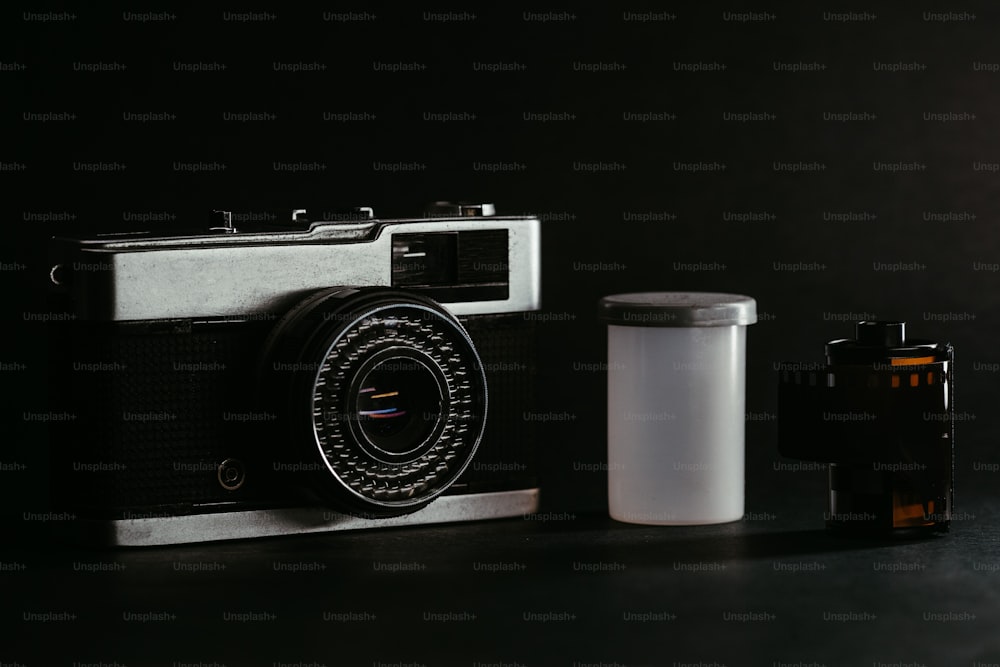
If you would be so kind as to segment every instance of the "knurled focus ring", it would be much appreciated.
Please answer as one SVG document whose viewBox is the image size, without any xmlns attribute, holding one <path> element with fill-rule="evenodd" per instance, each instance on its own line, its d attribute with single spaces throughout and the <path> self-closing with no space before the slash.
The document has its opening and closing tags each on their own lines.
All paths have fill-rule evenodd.
<svg viewBox="0 0 1000 667">
<path fill-rule="evenodd" d="M 486 396 L 485 380 L 474 348 L 462 329 L 434 310 L 418 304 L 392 304 L 375 309 L 351 322 L 330 346 L 318 371 L 313 389 L 313 428 L 317 447 L 330 472 L 343 487 L 361 500 L 378 505 L 403 506 L 425 502 L 447 488 L 468 464 L 475 450 L 484 425 Z M 350 393 L 366 360 L 395 348 L 408 350 L 433 366 L 440 377 L 443 397 L 447 408 L 432 442 L 414 459 L 390 462 L 372 456 L 358 441 L 349 423 L 359 417 L 351 407 L 357 398 Z"/>
</svg>

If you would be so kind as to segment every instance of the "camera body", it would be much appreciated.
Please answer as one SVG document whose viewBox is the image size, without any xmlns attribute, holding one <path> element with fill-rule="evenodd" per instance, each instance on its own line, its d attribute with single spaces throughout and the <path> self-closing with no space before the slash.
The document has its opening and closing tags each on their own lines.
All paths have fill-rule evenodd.
<svg viewBox="0 0 1000 667">
<path fill-rule="evenodd" d="M 523 417 L 533 401 L 535 350 L 533 311 L 540 309 L 540 222 L 531 216 L 497 217 L 490 206 L 438 204 L 423 218 L 379 220 L 368 208 L 310 223 L 299 209 L 285 225 L 235 229 L 230 213 L 215 212 L 215 225 L 193 233 L 136 233 L 53 239 L 52 296 L 70 316 L 53 331 L 50 362 L 53 402 L 69 416 L 51 432 L 52 488 L 56 504 L 78 516 L 73 526 L 92 541 L 124 545 L 148 545 L 518 516 L 536 511 L 538 503 L 533 422 Z"/>
</svg>

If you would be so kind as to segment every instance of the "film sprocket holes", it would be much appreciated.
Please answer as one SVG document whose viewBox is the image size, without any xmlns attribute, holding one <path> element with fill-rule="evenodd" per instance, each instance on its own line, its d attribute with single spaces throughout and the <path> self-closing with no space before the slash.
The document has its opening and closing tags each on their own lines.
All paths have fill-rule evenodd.
<svg viewBox="0 0 1000 667">
<path fill-rule="evenodd" d="M 99 541 L 128 545 L 149 545 L 308 532 L 519 516 L 537 510 L 533 423 L 521 417 L 532 406 L 534 361 L 534 320 L 524 313 L 540 309 L 540 222 L 533 216 L 496 216 L 492 206 L 437 203 L 424 218 L 378 220 L 369 208 L 311 224 L 299 209 L 288 225 L 236 229 L 228 213 L 217 212 L 213 226 L 191 233 L 103 235 L 53 239 L 53 298 L 76 318 L 53 330 L 52 385 L 55 402 L 79 417 L 52 431 L 53 486 L 57 504 L 81 517 L 74 527 Z"/>
<path fill-rule="evenodd" d="M 954 408 L 952 397 L 953 349 L 950 344 L 907 338 L 903 322 L 862 321 L 856 325 L 856 339 L 837 339 L 826 344 L 826 365 L 816 370 L 800 370 L 795 363 L 780 371 L 778 433 L 780 454 L 788 457 L 829 463 L 829 507 L 827 525 L 831 530 L 862 534 L 899 535 L 947 532 L 953 510 Z"/>
</svg>

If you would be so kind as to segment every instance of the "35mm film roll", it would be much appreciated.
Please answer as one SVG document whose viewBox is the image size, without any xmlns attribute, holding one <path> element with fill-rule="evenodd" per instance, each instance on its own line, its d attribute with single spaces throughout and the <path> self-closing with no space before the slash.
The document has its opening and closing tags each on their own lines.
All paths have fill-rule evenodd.
<svg viewBox="0 0 1000 667">
<path fill-rule="evenodd" d="M 826 365 L 786 364 L 779 375 L 779 452 L 788 457 L 830 463 L 828 528 L 870 533 L 947 531 L 951 516 L 953 489 L 954 406 L 952 399 L 953 347 L 948 344 L 906 338 L 904 322 L 866 322 L 857 324 L 857 338 L 834 340 L 826 345 Z"/>
</svg>

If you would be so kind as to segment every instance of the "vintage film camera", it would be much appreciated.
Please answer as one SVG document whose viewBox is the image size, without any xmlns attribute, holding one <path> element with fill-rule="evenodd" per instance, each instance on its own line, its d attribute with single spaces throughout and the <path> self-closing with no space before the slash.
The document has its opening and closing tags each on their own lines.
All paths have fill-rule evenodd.
<svg viewBox="0 0 1000 667">
<path fill-rule="evenodd" d="M 496 216 L 493 206 L 437 203 L 421 218 L 379 220 L 368 207 L 313 223 L 298 209 L 288 224 L 254 228 L 234 226 L 229 212 L 215 212 L 216 223 L 194 233 L 135 233 L 52 239 L 52 297 L 74 318 L 52 331 L 51 384 L 54 402 L 73 416 L 51 433 L 52 487 L 56 505 L 77 515 L 73 528 L 102 543 L 148 545 L 519 516 L 538 510 L 533 424 L 523 416 L 531 408 L 535 354 L 533 311 L 540 309 L 540 222 L 533 216 Z"/>
</svg>

